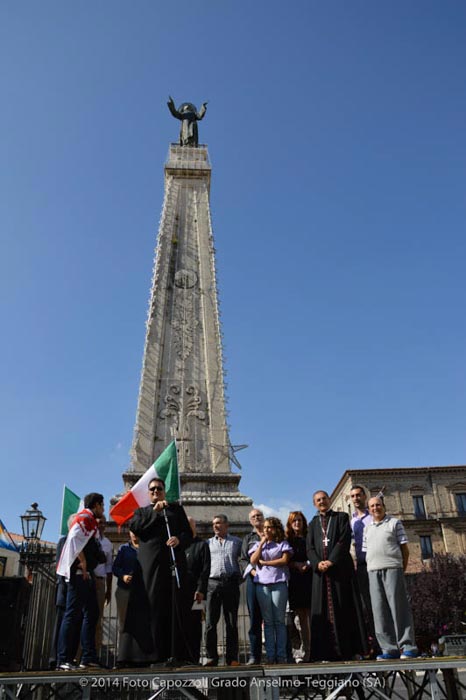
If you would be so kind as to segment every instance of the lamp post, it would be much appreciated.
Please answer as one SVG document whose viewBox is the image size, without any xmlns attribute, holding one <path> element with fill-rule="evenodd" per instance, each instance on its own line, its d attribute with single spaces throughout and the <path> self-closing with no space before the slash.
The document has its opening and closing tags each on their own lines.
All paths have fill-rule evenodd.
<svg viewBox="0 0 466 700">
<path fill-rule="evenodd" d="M 24 540 L 23 540 L 20 551 L 20 563 L 26 566 L 32 574 L 35 568 L 48 577 L 52 576 L 50 566 L 55 558 L 55 552 L 54 548 L 43 543 L 40 540 L 46 519 L 42 512 L 38 508 L 38 503 L 33 503 L 30 508 L 24 514 L 20 516 L 21 520 Z"/>
</svg>

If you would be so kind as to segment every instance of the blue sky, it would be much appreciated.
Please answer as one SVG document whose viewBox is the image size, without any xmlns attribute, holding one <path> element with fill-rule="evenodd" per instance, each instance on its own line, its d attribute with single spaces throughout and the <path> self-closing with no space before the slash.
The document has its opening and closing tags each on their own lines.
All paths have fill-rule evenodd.
<svg viewBox="0 0 466 700">
<path fill-rule="evenodd" d="M 298 505 L 309 515 L 315 488 L 332 489 L 346 468 L 465 464 L 466 445 L 465 220 L 466 5 L 460 1 L 328 2 L 186 2 L 102 0 L 98 3 L 45 1 L 0 4 L 0 161 L 0 306 L 3 332 L 0 347 L 0 459 L 3 482 L 0 516 L 11 531 L 20 529 L 18 516 L 35 500 L 47 515 L 45 537 L 57 538 L 63 483 L 80 494 L 96 489 L 109 498 L 122 489 L 121 471 L 127 469 L 136 409 L 153 255 L 163 197 L 163 169 L 169 142 L 177 140 L 178 124 L 166 109 L 166 100 L 210 102 L 199 136 L 208 146 L 213 168 L 211 200 L 224 334 L 232 443 L 250 444 L 242 454 L 242 492 L 283 512 Z"/>
</svg>

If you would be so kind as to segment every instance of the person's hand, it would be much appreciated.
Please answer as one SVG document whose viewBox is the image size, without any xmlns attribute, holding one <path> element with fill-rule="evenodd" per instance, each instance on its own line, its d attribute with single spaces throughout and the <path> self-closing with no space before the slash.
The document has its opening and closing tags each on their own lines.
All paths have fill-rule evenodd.
<svg viewBox="0 0 466 700">
<path fill-rule="evenodd" d="M 331 562 L 327 560 L 322 560 L 324 561 L 319 562 L 318 566 L 318 570 L 325 573 L 332 564 Z"/>
<path fill-rule="evenodd" d="M 204 599 L 204 595 L 202 592 L 198 591 L 196 591 L 194 595 L 194 599 L 196 602 L 197 603 L 201 603 Z"/>
<path fill-rule="evenodd" d="M 128 575 L 123 575 L 122 579 L 124 583 L 128 585 L 131 584 L 132 580 L 132 574 L 126 574 Z"/>
<path fill-rule="evenodd" d="M 171 547 L 175 547 L 179 545 L 179 540 L 176 536 L 172 536 L 166 541 L 167 546 Z"/>
<path fill-rule="evenodd" d="M 86 581 L 90 579 L 90 575 L 88 571 L 84 569 L 82 569 L 82 579 Z"/>
<path fill-rule="evenodd" d="M 153 507 L 153 510 L 157 512 L 159 512 L 165 508 L 168 504 L 166 500 L 162 500 L 164 501 L 156 501 Z"/>
<path fill-rule="evenodd" d="M 256 575 L 256 569 L 251 569 L 250 571 L 250 575 L 253 577 L 257 576 Z"/>
<path fill-rule="evenodd" d="M 324 572 L 325 572 L 334 564 L 329 560 L 324 560 L 318 563 L 318 570 Z"/>
</svg>

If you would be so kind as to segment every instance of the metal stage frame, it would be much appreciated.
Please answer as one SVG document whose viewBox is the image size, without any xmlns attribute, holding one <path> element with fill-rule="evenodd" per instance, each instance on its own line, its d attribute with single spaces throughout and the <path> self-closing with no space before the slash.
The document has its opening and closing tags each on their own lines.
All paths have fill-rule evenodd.
<svg viewBox="0 0 466 700">
<path fill-rule="evenodd" d="M 378 662 L 374 661 L 288 665 L 223 667 L 205 667 L 193 666 L 173 669 L 161 666 L 151 668 L 64 672 L 29 672 L 0 674 L 0 700 L 106 700 L 110 698 L 121 700 L 183 700 L 187 698 L 191 700 L 321 700 L 333 700 L 354 698 L 358 700 L 426 700 L 466 700 L 466 657 L 449 657 Z"/>
</svg>

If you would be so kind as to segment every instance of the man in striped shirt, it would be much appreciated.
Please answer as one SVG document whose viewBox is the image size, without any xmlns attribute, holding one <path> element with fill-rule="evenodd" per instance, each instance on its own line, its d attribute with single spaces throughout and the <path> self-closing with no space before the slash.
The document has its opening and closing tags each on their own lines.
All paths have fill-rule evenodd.
<svg viewBox="0 0 466 700">
<path fill-rule="evenodd" d="M 238 666 L 238 635 L 237 622 L 240 592 L 239 587 L 241 576 L 238 559 L 241 553 L 242 539 L 228 534 L 229 525 L 227 516 L 223 514 L 218 514 L 213 519 L 214 536 L 208 540 L 211 559 L 211 565 L 208 585 L 206 607 L 206 640 L 207 666 L 216 666 L 218 662 L 217 635 L 217 625 L 222 607 L 225 622 L 226 636 L 226 663 L 231 666 Z"/>
</svg>

